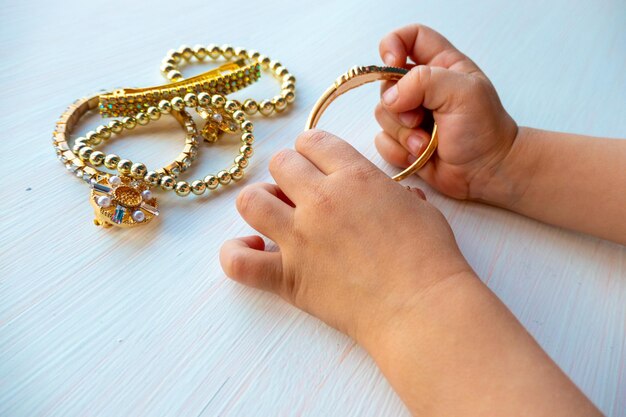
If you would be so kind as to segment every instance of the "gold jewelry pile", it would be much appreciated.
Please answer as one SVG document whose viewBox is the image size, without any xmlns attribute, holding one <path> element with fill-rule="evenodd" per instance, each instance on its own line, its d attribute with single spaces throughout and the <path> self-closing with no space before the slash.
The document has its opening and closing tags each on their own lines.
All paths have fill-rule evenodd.
<svg viewBox="0 0 626 417">
<path fill-rule="evenodd" d="M 200 45 L 193 48 L 186 46 L 170 51 L 162 62 L 161 70 L 172 83 L 153 87 L 136 89 L 121 89 L 80 99 L 68 107 L 56 124 L 52 139 L 57 156 L 68 170 L 92 186 L 90 201 L 95 211 L 95 225 L 129 227 L 148 223 L 159 214 L 157 202 L 150 188 L 160 187 L 164 191 L 175 191 L 178 196 L 198 195 L 241 179 L 253 153 L 253 124 L 247 117 L 258 112 L 265 116 L 284 111 L 295 99 L 295 78 L 282 64 L 256 52 L 230 46 Z M 162 114 L 170 114 L 179 121 L 185 132 L 185 144 L 181 153 L 167 166 L 149 171 L 145 164 L 98 151 L 96 147 L 113 136 L 160 119 Z M 200 136 L 208 143 L 216 142 L 223 132 L 241 134 L 241 145 L 231 167 L 191 182 L 178 180 L 178 176 L 189 168 L 197 156 Z M 272 98 L 259 101 L 248 99 L 242 102 L 226 99 L 227 95 L 250 85 L 260 78 L 262 70 L 269 71 L 281 84 L 281 92 Z M 70 147 L 68 136 L 83 115 L 96 108 L 103 117 L 123 117 L 102 125 L 75 140 Z M 179 70 L 180 64 L 195 58 L 199 61 L 222 58 L 227 61 L 223 66 L 185 80 Z M 199 130 L 187 108 L 193 108 L 204 120 L 204 126 Z M 102 165 L 116 174 L 99 170 Z"/>
</svg>

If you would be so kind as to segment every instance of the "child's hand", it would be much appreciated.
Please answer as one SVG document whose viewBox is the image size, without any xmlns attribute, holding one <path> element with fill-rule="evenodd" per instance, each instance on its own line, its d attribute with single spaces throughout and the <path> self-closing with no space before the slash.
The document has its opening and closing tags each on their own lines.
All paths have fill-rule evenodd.
<svg viewBox="0 0 626 417">
<path fill-rule="evenodd" d="M 517 135 L 517 125 L 504 109 L 493 86 L 483 72 L 468 58 L 460 52 L 441 35 L 428 27 L 417 25 L 412 25 L 397 30 L 386 36 L 380 43 L 380 54 L 386 65 L 397 66 L 409 68 L 407 57 L 417 64 L 397 84 L 387 83 L 383 86 L 382 99 L 375 112 L 376 117 L 383 130 L 376 138 L 376 146 L 385 160 L 399 167 L 406 167 L 422 152 L 430 138 L 430 134 L 419 127 L 423 118 L 424 108 L 431 110 L 438 125 L 439 146 L 433 157 L 418 174 L 433 187 L 452 197 L 462 199 L 484 199 L 487 185 L 493 173 L 510 150 Z"/>
<path fill-rule="evenodd" d="M 298 138 L 295 151 L 285 150 L 278 153 L 270 162 L 270 171 L 277 184 L 254 184 L 243 189 L 237 200 L 237 207 L 244 220 L 258 231 L 279 244 L 279 252 L 265 251 L 263 238 L 255 236 L 226 241 L 219 258 L 227 275 L 242 283 L 274 292 L 293 304 L 367 345 L 371 338 L 379 337 L 382 326 L 387 326 L 416 304 L 425 291 L 450 276 L 471 270 L 457 248 L 453 235 L 445 219 L 438 210 L 423 199 L 418 192 L 412 192 L 392 180 L 347 143 L 330 134 L 320 131 L 307 131 Z"/>
</svg>

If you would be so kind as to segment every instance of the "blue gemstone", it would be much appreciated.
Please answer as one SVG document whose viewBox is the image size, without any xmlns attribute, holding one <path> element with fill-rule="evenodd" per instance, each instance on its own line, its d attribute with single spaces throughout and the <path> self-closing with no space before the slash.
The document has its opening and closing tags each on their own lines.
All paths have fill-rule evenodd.
<svg viewBox="0 0 626 417">
<path fill-rule="evenodd" d="M 116 208 L 115 212 L 112 219 L 116 224 L 118 224 L 122 223 L 123 218 L 125 214 L 126 210 L 123 206 L 117 205 Z"/>
<path fill-rule="evenodd" d="M 97 183 L 94 182 L 93 187 L 95 190 L 104 193 L 109 193 L 111 192 L 111 188 L 108 187 L 101 184 Z"/>
</svg>

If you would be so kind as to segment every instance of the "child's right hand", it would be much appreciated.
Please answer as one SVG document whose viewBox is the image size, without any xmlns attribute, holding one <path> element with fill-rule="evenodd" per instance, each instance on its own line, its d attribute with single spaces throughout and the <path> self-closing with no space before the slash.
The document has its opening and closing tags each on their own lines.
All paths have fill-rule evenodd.
<svg viewBox="0 0 626 417">
<path fill-rule="evenodd" d="M 397 30 L 386 36 L 380 43 L 380 54 L 386 65 L 411 68 L 410 72 L 395 84 L 387 83 L 383 86 L 382 99 L 375 112 L 377 119 L 383 130 L 376 138 L 377 149 L 386 161 L 400 167 L 407 167 L 424 150 L 431 134 L 420 127 L 425 109 L 431 110 L 438 127 L 439 144 L 436 154 L 418 173 L 427 183 L 452 198 L 490 200 L 488 187 L 489 181 L 511 149 L 518 131 L 517 125 L 504 109 L 492 84 L 476 64 L 458 50 L 444 37 L 430 28 L 420 25 L 412 25 Z M 418 65 L 407 64 L 407 57 Z"/>
</svg>

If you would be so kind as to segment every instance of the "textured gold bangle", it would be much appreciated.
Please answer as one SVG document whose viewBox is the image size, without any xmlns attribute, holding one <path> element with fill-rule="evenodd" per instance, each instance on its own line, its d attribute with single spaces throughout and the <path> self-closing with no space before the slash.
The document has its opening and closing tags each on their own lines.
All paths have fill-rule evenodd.
<svg viewBox="0 0 626 417">
<path fill-rule="evenodd" d="M 144 88 L 124 88 L 100 95 L 99 110 L 103 117 L 131 116 L 143 111 L 152 106 L 156 106 L 162 100 L 167 100 L 177 97 L 183 97 L 189 93 L 198 94 L 202 92 L 224 95 L 229 94 L 247 86 L 258 80 L 260 76 L 260 64 L 255 62 L 247 63 L 241 58 L 235 61 L 227 63 L 217 68 L 185 80 L 181 80 L 170 84 Z"/>
<path fill-rule="evenodd" d="M 321 116 L 328 106 L 338 97 L 348 91 L 364 84 L 380 80 L 397 81 L 408 72 L 406 69 L 392 67 L 370 66 L 355 66 L 346 73 L 337 78 L 334 84 L 325 91 L 315 104 L 309 115 L 304 129 L 310 129 L 315 128 Z M 437 124 L 433 123 L 431 138 L 425 150 L 416 160 L 416 161 L 403 171 L 391 178 L 397 181 L 401 181 L 424 166 L 435 151 L 438 143 L 437 136 Z"/>
<path fill-rule="evenodd" d="M 252 115 L 259 112 L 263 115 L 268 116 L 275 112 L 283 112 L 295 99 L 295 85 L 296 79 L 280 62 L 272 60 L 268 57 L 258 52 L 241 48 L 235 48 L 229 45 L 216 46 L 212 44 L 207 46 L 198 45 L 193 48 L 185 45 L 175 50 L 170 50 L 162 62 L 161 71 L 169 80 L 177 82 L 184 79 L 179 66 L 185 61 L 191 61 L 194 57 L 199 61 L 204 61 L 207 57 L 215 60 L 221 57 L 227 60 L 236 59 L 250 60 L 260 66 L 261 69 L 268 71 L 281 83 L 281 90 L 279 94 L 270 99 L 259 101 L 250 98 L 239 104 L 247 114 Z"/>
</svg>

